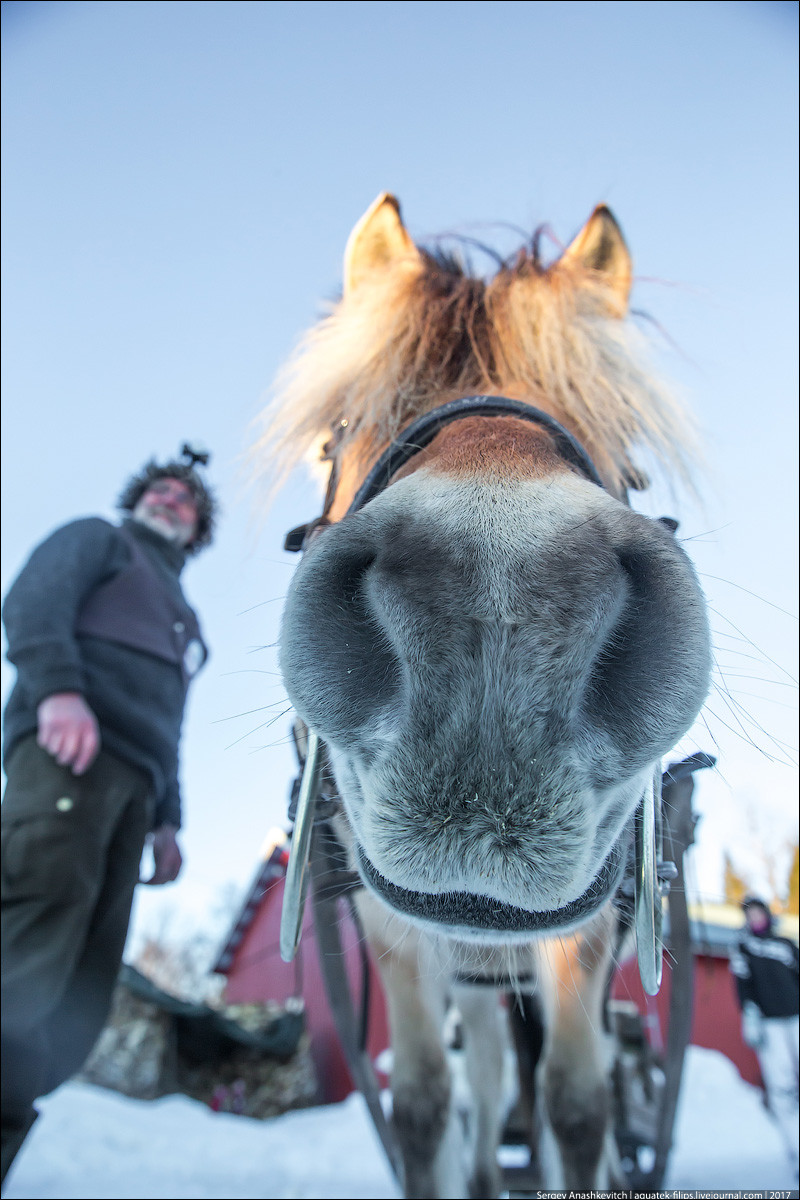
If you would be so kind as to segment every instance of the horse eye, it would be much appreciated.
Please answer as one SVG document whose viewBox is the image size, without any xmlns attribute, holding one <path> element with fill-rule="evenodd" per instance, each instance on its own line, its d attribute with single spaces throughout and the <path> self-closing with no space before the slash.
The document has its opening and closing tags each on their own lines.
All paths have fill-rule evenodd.
<svg viewBox="0 0 800 1200">
<path fill-rule="evenodd" d="M 679 522 L 674 518 L 666 516 L 658 517 L 658 522 L 665 526 L 670 532 L 675 533 L 679 527 Z"/>
</svg>

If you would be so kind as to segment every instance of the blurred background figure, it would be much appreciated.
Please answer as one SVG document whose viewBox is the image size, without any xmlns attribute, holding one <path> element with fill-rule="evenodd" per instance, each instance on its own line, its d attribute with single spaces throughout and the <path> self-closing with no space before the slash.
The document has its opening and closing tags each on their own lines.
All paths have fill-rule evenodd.
<svg viewBox="0 0 800 1200">
<path fill-rule="evenodd" d="M 767 1105 L 779 1128 L 796 1173 L 798 1169 L 798 1031 L 800 1004 L 800 984 L 798 947 L 794 942 L 773 932 L 774 919 L 767 904 L 757 896 L 747 896 L 742 902 L 746 924 L 731 957 L 731 970 L 735 978 L 742 1015 L 742 1031 L 744 1040 L 757 1054 L 765 1087 Z"/>
<path fill-rule="evenodd" d="M 160 465 L 152 460 L 128 482 L 117 503 L 125 517 L 120 527 L 95 516 L 67 523 L 38 545 L 11 587 L 3 608 L 9 659 L 18 673 L 5 713 L 4 764 L 8 779 L 2 806 L 2 1170 L 3 1178 L 37 1116 L 33 1101 L 60 1085 L 82 1066 L 105 1022 L 123 952 L 143 847 L 149 835 L 155 863 L 150 885 L 175 881 L 183 862 L 176 836 L 181 824 L 178 749 L 188 684 L 208 657 L 197 617 L 183 594 L 180 578 L 186 558 L 211 543 L 216 501 L 196 467 L 209 457 L 184 446 L 181 459 Z"/>
</svg>

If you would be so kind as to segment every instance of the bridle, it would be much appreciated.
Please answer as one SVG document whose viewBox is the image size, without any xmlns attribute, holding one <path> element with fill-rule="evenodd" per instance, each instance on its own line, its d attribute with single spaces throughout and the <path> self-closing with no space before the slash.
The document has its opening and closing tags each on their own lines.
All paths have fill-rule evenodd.
<svg viewBox="0 0 800 1200">
<path fill-rule="evenodd" d="M 384 490 L 397 472 L 418 453 L 427 447 L 441 430 L 451 423 L 470 416 L 515 417 L 533 423 L 548 432 L 561 458 L 573 466 L 591 482 L 601 487 L 605 486 L 592 460 L 579 442 L 550 415 L 528 403 L 501 396 L 473 395 L 448 402 L 422 415 L 403 430 L 374 464 L 359 488 L 345 515 L 357 512 Z M 321 526 L 328 523 L 328 513 L 333 501 L 338 480 L 336 463 L 334 459 L 322 515 L 314 520 L 288 531 L 283 548 L 293 553 L 303 550 L 309 536 Z M 333 432 L 333 445 L 348 424 L 342 421 Z"/>
<path fill-rule="evenodd" d="M 416 419 L 392 442 L 369 471 L 345 515 L 356 513 L 388 487 L 397 472 L 434 440 L 439 431 L 455 421 L 471 416 L 514 417 L 528 421 L 547 431 L 561 458 L 590 482 L 605 489 L 605 484 L 586 450 L 555 418 L 527 403 L 501 396 L 473 395 L 446 403 Z M 634 815 L 632 877 L 623 881 L 634 894 L 634 920 L 639 971 L 644 991 L 653 997 L 659 991 L 662 972 L 662 900 L 678 870 L 673 862 L 661 862 L 661 770 L 658 764 Z M 285 963 L 294 960 L 302 929 L 312 832 L 322 773 L 323 745 L 318 735 L 310 729 L 296 801 L 296 814 L 289 861 L 286 875 L 280 934 L 280 953 Z M 338 471 L 334 460 L 324 510 L 318 518 L 287 533 L 284 548 L 290 551 L 306 550 L 314 533 L 329 522 L 328 514 L 335 492 Z"/>
<path fill-rule="evenodd" d="M 395 439 L 371 469 L 358 491 L 348 511 L 357 512 L 386 488 L 395 474 L 431 442 L 445 426 L 469 416 L 484 417 L 509 416 L 525 420 L 545 429 L 550 435 L 561 457 L 600 487 L 604 485 L 591 459 L 580 443 L 550 415 L 524 402 L 500 396 L 475 395 L 451 401 L 419 417 Z"/>
</svg>

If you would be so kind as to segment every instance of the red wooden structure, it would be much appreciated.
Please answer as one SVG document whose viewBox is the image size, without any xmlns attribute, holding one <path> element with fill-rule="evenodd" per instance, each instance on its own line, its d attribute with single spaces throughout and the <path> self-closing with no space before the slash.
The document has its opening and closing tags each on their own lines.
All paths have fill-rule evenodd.
<svg viewBox="0 0 800 1200">
<path fill-rule="evenodd" d="M 694 1004 L 692 1021 L 691 1044 L 719 1051 L 724 1054 L 734 1063 L 743 1079 L 752 1084 L 762 1086 L 757 1056 L 743 1041 L 741 1035 L 741 1019 L 736 998 L 735 985 L 729 969 L 727 951 L 718 945 L 695 946 Z M 651 1046 L 658 1052 L 663 1051 L 668 1027 L 671 977 L 666 954 L 662 985 L 657 997 L 648 997 L 640 985 L 636 958 L 629 958 L 617 973 L 612 988 L 612 996 L 616 999 L 627 999 L 634 1002 L 644 1018 L 644 1024 Z"/>
<path fill-rule="evenodd" d="M 353 1087 L 328 1006 L 319 965 L 310 904 L 306 909 L 302 939 L 295 962 L 285 965 L 279 954 L 279 929 L 287 851 L 278 844 L 259 871 L 214 969 L 227 976 L 225 995 L 227 1003 L 255 1003 L 271 999 L 284 1004 L 294 998 L 303 1001 L 322 1103 L 344 1100 Z M 695 991 L 691 1043 L 721 1052 L 734 1063 L 743 1078 L 754 1085 L 762 1084 L 757 1057 L 742 1041 L 734 981 L 728 968 L 728 952 L 740 922 L 739 910 L 709 907 L 691 921 L 695 953 Z M 623 964 L 615 979 L 612 991 L 614 998 L 632 1000 L 643 1015 L 650 1042 L 656 1051 L 662 1050 L 668 1024 L 670 987 L 669 956 L 665 953 L 663 986 L 657 998 L 647 997 L 640 985 L 635 957 Z M 368 1051 L 383 1085 L 389 1081 L 380 1071 L 381 1055 L 389 1043 L 383 997 L 378 973 L 369 961 L 369 994 Z M 362 957 L 357 934 L 342 900 L 343 940 L 353 996 L 362 995 Z M 794 926 L 781 932 L 797 937 Z"/>
<path fill-rule="evenodd" d="M 333 1103 L 344 1099 L 354 1089 L 329 1008 L 320 969 L 313 926 L 312 905 L 306 905 L 301 941 L 293 964 L 284 964 L 279 951 L 279 933 L 287 853 L 283 847 L 276 847 L 254 881 L 250 893 L 213 970 L 226 975 L 225 1001 L 231 1004 L 257 1003 L 270 999 L 283 1004 L 294 999 L 302 1000 L 320 1092 L 319 1103 Z M 389 1043 L 381 984 L 375 967 L 368 958 L 368 1053 L 375 1064 Z M 363 988 L 362 961 L 357 932 L 347 914 L 346 904 L 341 900 L 342 936 L 351 988 L 358 1004 Z M 379 1080 L 383 1086 L 388 1086 L 388 1078 L 379 1071 Z"/>
</svg>

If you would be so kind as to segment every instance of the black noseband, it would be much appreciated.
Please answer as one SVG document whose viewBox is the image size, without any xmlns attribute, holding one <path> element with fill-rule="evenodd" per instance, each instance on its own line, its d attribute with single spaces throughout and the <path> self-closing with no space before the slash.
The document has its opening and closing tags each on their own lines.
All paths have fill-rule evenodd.
<svg viewBox="0 0 800 1200">
<path fill-rule="evenodd" d="M 553 439 L 561 457 L 579 470 L 589 480 L 600 487 L 604 485 L 590 457 L 579 443 L 550 415 L 524 402 L 500 396 L 474 395 L 449 402 L 421 416 L 403 431 L 373 466 L 356 494 L 348 512 L 355 513 L 386 488 L 394 474 L 432 441 L 442 428 L 456 420 L 469 416 L 511 416 L 529 421 L 545 429 Z"/>
<path fill-rule="evenodd" d="M 551 437 L 561 457 L 595 485 L 605 488 L 596 467 L 583 447 L 554 417 L 525 402 L 501 396 L 473 395 L 448 402 L 419 417 L 394 440 L 373 466 L 356 494 L 348 510 L 348 515 L 357 512 L 387 487 L 395 473 L 427 446 L 446 425 L 467 416 L 509 416 L 529 421 L 546 430 Z M 334 466 L 323 515 L 314 521 L 295 528 L 286 535 L 284 549 L 294 552 L 302 550 L 311 531 L 319 525 L 328 524 L 327 512 L 333 497 L 335 472 Z"/>
</svg>

